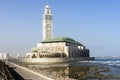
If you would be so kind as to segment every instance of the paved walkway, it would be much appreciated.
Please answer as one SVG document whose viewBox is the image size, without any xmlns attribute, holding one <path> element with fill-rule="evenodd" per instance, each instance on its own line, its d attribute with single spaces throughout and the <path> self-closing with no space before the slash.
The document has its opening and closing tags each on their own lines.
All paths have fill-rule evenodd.
<svg viewBox="0 0 120 80">
<path fill-rule="evenodd" d="M 23 67 L 17 65 L 11 62 L 8 63 L 9 67 L 13 68 L 15 72 L 19 74 L 23 79 L 22 80 L 54 80 L 45 76 L 35 72 L 27 69 Z M 18 80 L 18 79 L 14 79 L 17 80 Z M 19 79 L 20 80 L 22 79 Z"/>
</svg>

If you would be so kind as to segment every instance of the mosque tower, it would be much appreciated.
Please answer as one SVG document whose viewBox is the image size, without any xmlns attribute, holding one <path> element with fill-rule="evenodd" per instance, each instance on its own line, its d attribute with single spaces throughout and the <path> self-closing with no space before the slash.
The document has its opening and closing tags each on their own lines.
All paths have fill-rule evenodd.
<svg viewBox="0 0 120 80">
<path fill-rule="evenodd" d="M 43 40 L 48 39 L 52 39 L 53 35 L 52 27 L 53 23 L 52 17 L 51 10 L 49 6 L 50 5 L 46 5 L 45 7 L 45 11 L 43 15 Z"/>
</svg>

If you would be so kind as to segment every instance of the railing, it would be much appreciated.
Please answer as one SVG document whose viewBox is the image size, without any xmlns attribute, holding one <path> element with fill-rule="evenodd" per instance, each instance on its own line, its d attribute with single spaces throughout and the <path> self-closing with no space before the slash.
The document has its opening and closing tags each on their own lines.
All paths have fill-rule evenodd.
<svg viewBox="0 0 120 80">
<path fill-rule="evenodd" d="M 14 80 L 8 69 L 8 66 L 2 61 L 0 61 L 0 75 L 2 79 L 3 80 Z"/>
</svg>

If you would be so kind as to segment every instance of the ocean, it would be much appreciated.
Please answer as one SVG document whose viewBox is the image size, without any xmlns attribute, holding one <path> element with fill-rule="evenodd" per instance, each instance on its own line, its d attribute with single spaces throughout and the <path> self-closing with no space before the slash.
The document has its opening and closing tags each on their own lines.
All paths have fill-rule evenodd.
<svg viewBox="0 0 120 80">
<path fill-rule="evenodd" d="M 96 73 L 94 74 L 94 78 L 98 80 L 100 79 L 101 80 L 120 80 L 120 58 L 96 58 L 95 61 L 79 61 L 78 65 L 79 64 L 80 66 L 81 63 L 85 65 L 85 64 L 89 64 L 89 66 L 92 70 L 92 67 L 90 67 L 91 65 L 94 66 L 99 67 L 97 69 L 93 69 L 91 73 L 94 72 L 98 71 L 96 72 L 100 74 L 98 74 L 99 76 L 100 77 L 96 77 Z M 108 71 L 105 70 L 106 68 L 107 70 Z M 92 79 L 91 79 L 89 80 L 94 80 Z M 86 77 L 88 76 L 87 74 Z"/>
<path fill-rule="evenodd" d="M 91 63 L 98 63 L 96 64 L 100 63 L 98 64 L 103 64 L 116 67 L 116 68 L 120 68 L 120 58 L 96 58 L 95 61 L 88 61 Z"/>
</svg>

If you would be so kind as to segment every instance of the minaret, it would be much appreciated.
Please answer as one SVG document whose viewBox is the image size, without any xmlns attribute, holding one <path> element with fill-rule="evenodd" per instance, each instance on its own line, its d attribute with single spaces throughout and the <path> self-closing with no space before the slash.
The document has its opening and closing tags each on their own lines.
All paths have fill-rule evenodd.
<svg viewBox="0 0 120 80">
<path fill-rule="evenodd" d="M 45 7 L 45 11 L 43 15 L 43 40 L 47 39 L 51 39 L 52 37 L 52 26 L 53 22 L 52 17 L 51 10 L 49 6 L 50 5 L 46 5 Z"/>
</svg>

